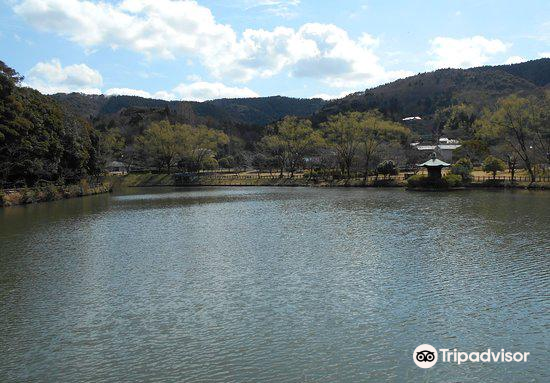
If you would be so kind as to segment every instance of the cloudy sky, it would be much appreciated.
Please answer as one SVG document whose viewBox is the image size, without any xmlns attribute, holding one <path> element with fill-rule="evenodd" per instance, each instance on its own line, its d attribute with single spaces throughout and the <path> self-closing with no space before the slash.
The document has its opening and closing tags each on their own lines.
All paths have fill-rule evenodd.
<svg viewBox="0 0 550 383">
<path fill-rule="evenodd" d="M 0 0 L 0 59 L 26 76 L 25 84 L 46 93 L 77 91 L 87 93 L 130 94 L 166 99 L 202 100 L 225 97 L 247 97 L 277 95 L 300 97 L 336 97 L 375 86 L 406 76 L 439 68 L 465 68 L 488 64 L 513 63 L 543 57 L 550 57 L 550 0 L 383 1 L 379 0 L 335 1 L 315 0 L 102 0 Z"/>
</svg>

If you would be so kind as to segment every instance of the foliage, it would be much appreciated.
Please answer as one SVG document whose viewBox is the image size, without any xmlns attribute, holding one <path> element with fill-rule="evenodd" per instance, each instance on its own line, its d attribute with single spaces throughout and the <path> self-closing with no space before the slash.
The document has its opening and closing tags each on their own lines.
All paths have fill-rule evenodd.
<svg viewBox="0 0 550 383">
<path fill-rule="evenodd" d="M 289 171 L 292 176 L 296 170 L 303 166 L 306 155 L 314 155 L 318 149 L 324 145 L 324 141 L 318 131 L 314 131 L 311 125 L 311 121 L 292 116 L 288 116 L 270 127 L 271 133 L 263 137 L 261 143 L 261 147 L 268 157 L 275 158 L 281 173 L 285 169 Z"/>
<path fill-rule="evenodd" d="M 457 105 L 453 105 L 449 107 L 437 110 L 435 114 L 435 120 L 439 130 L 439 133 L 446 137 L 455 139 L 458 138 L 465 140 L 473 139 L 475 132 L 475 125 L 478 118 L 478 114 L 476 108 L 472 105 L 462 103 Z"/>
<path fill-rule="evenodd" d="M 482 165 L 483 171 L 484 171 L 488 173 L 492 173 L 493 177 L 493 181 L 496 177 L 496 174 L 498 171 L 502 171 L 506 169 L 506 164 L 500 159 L 496 157 L 492 156 L 489 156 L 484 159 L 483 166 Z"/>
<path fill-rule="evenodd" d="M 288 115 L 306 117 L 315 113 L 326 102 L 321 99 L 304 99 L 276 96 L 268 97 L 221 99 L 202 102 L 178 101 L 170 101 L 150 99 L 134 96 L 119 96 L 87 95 L 76 93 L 69 94 L 57 94 L 53 96 L 56 100 L 65 105 L 74 113 L 86 118 L 91 115 L 95 118 L 105 116 L 111 117 L 125 110 L 154 111 L 162 112 L 161 119 L 169 119 L 173 122 L 186 123 L 196 125 L 205 124 L 211 127 L 221 128 L 228 125 L 235 127 L 244 124 L 250 126 L 261 126 L 272 123 Z"/>
<path fill-rule="evenodd" d="M 360 155 L 363 161 L 365 178 L 368 173 L 370 165 L 382 144 L 392 142 L 396 142 L 405 143 L 410 134 L 409 129 L 397 123 L 384 119 L 381 113 L 377 111 L 369 111 L 367 112 L 352 112 L 330 116 L 327 122 L 321 125 L 326 139 L 329 146 L 336 154 L 337 161 L 342 172 L 349 178 L 353 166 L 357 159 L 356 157 Z"/>
<path fill-rule="evenodd" d="M 394 161 L 390 160 L 385 160 L 377 166 L 377 170 L 376 168 L 377 173 L 383 175 L 385 179 L 387 177 L 385 176 L 397 175 L 398 173 L 397 167 Z"/>
<path fill-rule="evenodd" d="M 228 143 L 228 137 L 223 133 L 203 126 L 195 127 L 184 124 L 172 124 L 165 120 L 157 123 L 152 123 L 142 136 L 138 137 L 137 141 L 145 157 L 151 161 L 153 165 L 159 169 L 163 169 L 170 173 L 171 169 L 176 165 L 187 170 L 194 171 L 204 169 L 213 164 L 212 158 L 220 147 Z"/>
<path fill-rule="evenodd" d="M 202 165 L 201 168 L 205 170 L 213 170 L 218 169 L 219 165 L 217 160 L 213 157 L 207 157 L 202 161 Z"/>
<path fill-rule="evenodd" d="M 462 178 L 458 175 L 452 174 L 448 174 L 441 178 L 436 180 L 432 179 L 425 175 L 418 174 L 412 176 L 407 179 L 407 186 L 414 188 L 424 188 L 443 189 L 457 187 L 462 184 Z"/>
<path fill-rule="evenodd" d="M 456 187 L 461 185 L 462 183 L 462 177 L 459 175 L 454 174 L 450 173 L 452 174 L 447 174 L 444 176 L 442 178 L 449 188 L 450 187 Z"/>
<path fill-rule="evenodd" d="M 235 158 L 232 156 L 226 156 L 219 159 L 218 163 L 220 167 L 226 169 L 230 169 L 234 167 L 235 165 Z"/>
<path fill-rule="evenodd" d="M 361 114 L 362 128 L 359 136 L 360 144 L 360 151 L 364 166 L 364 177 L 366 181 L 372 161 L 379 152 L 382 145 L 394 142 L 398 142 L 402 144 L 406 145 L 407 141 L 410 136 L 410 130 L 407 128 L 397 123 L 384 119 L 382 115 L 379 111 L 371 111 Z"/>
<path fill-rule="evenodd" d="M 531 182 L 535 181 L 534 163 L 541 161 L 548 161 L 547 157 L 550 150 L 550 96 L 547 92 L 543 98 L 529 97 L 525 98 L 514 95 L 501 99 L 493 110 L 485 109 L 482 126 L 478 133 L 479 136 L 496 141 L 503 140 L 522 161 L 531 177 Z"/>
<path fill-rule="evenodd" d="M 461 141 L 461 146 L 453 151 L 453 155 L 462 158 L 462 157 L 469 158 L 473 162 L 480 163 L 482 158 L 483 158 L 489 154 L 489 146 L 486 140 L 475 138 L 467 140 Z"/>
<path fill-rule="evenodd" d="M 442 69 L 432 72 L 420 74 L 402 79 L 371 89 L 354 93 L 340 99 L 330 101 L 321 107 L 313 118 L 314 124 L 319 124 L 328 120 L 329 116 L 354 111 L 362 112 L 373 109 L 378 109 L 387 117 L 395 120 L 410 116 L 421 116 L 423 120 L 410 125 L 414 132 L 426 136 L 431 134 L 431 120 L 435 112 L 439 109 L 462 103 L 481 108 L 495 104 L 498 99 L 516 93 L 527 95 L 539 93 L 542 86 L 547 86 L 550 81 L 550 59 L 542 59 L 511 66 L 485 67 L 464 69 Z M 523 71 L 524 66 L 530 68 Z"/>
<path fill-rule="evenodd" d="M 457 175 L 461 177 L 462 182 L 465 183 L 470 182 L 471 178 L 471 174 L 474 168 L 472 163 L 469 158 L 461 158 L 451 166 L 451 174 Z"/>
<path fill-rule="evenodd" d="M 351 177 L 351 171 L 360 143 L 359 139 L 363 129 L 363 113 L 355 112 L 345 114 L 339 114 L 329 117 L 328 121 L 321 126 L 323 130 L 329 146 L 333 149 L 336 154 L 337 160 L 342 173 L 346 174 L 347 178 Z"/>
<path fill-rule="evenodd" d="M 99 172 L 97 150 L 98 134 L 89 123 L 70 114 L 51 98 L 31 89 L 18 87 L 18 82 L 23 78 L 0 61 L 0 184 L 13 184 L 21 182 L 32 187 L 38 180 L 60 181 L 59 182 L 76 180 Z"/>
</svg>

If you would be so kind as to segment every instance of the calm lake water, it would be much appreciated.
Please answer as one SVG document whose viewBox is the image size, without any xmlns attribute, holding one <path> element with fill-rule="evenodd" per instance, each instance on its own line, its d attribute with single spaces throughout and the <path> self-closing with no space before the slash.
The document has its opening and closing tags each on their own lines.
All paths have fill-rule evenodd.
<svg viewBox="0 0 550 383">
<path fill-rule="evenodd" d="M 316 382 L 413 381 L 549 381 L 550 192 L 470 191 L 447 193 L 419 193 L 385 189 L 262 188 L 150 188 L 0 210 L 0 382 L 193 382 L 312 381 Z M 468 352 L 492 350 L 531 352 L 527 363 L 468 363 L 459 365 L 440 362 L 426 371 L 413 364 L 412 351 L 421 343 Z"/>
</svg>

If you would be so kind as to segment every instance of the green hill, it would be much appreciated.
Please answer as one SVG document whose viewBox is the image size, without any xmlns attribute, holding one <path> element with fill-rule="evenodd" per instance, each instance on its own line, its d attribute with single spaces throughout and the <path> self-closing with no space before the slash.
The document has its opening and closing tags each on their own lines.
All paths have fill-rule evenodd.
<svg viewBox="0 0 550 383">
<path fill-rule="evenodd" d="M 520 95 L 539 94 L 550 88 L 550 59 L 540 59 L 518 64 L 480 67 L 468 69 L 442 69 L 405 78 L 361 92 L 351 94 L 341 99 L 326 102 L 320 99 L 301 99 L 277 96 L 252 98 L 222 99 L 202 102 L 157 100 L 133 96 L 110 96 L 84 95 L 76 93 L 58 94 L 51 96 L 74 113 L 93 120 L 95 126 L 117 125 L 129 136 L 142 131 L 145 124 L 169 116 L 170 121 L 194 124 L 202 124 L 236 134 L 248 142 L 259 137 L 263 126 L 278 120 L 287 115 L 310 117 L 316 126 L 334 114 L 350 111 L 364 111 L 378 108 L 385 116 L 397 121 L 410 116 L 421 116 L 423 120 L 414 122 L 410 127 L 417 133 L 424 136 L 430 135 L 435 110 L 459 103 L 473 104 L 480 108 L 491 105 L 500 98 L 515 93 Z"/>
<path fill-rule="evenodd" d="M 69 94 L 56 94 L 51 97 L 65 105 L 74 112 L 84 117 L 97 117 L 118 113 L 124 109 L 131 108 L 168 108 L 174 113 L 178 113 L 189 116 L 189 120 L 198 119 L 214 119 L 224 122 L 229 122 L 253 125 L 265 125 L 288 115 L 294 115 L 306 117 L 315 113 L 326 102 L 320 99 L 300 99 L 280 96 L 249 98 L 221 99 L 203 102 L 181 101 L 169 101 L 145 98 L 134 96 L 117 96 L 87 95 L 76 93 Z"/>
<path fill-rule="evenodd" d="M 313 117 L 313 121 L 317 124 L 326 120 L 330 115 L 348 111 L 363 111 L 375 108 L 379 109 L 387 116 L 397 121 L 410 116 L 421 116 L 424 120 L 418 125 L 426 127 L 437 109 L 463 102 L 481 107 L 490 105 L 503 96 L 515 93 L 522 95 L 539 94 L 550 85 L 550 59 L 541 59 L 513 65 L 489 66 L 467 69 L 442 69 L 405 78 L 361 92 L 351 94 L 341 99 L 331 101 L 325 104 Z"/>
</svg>

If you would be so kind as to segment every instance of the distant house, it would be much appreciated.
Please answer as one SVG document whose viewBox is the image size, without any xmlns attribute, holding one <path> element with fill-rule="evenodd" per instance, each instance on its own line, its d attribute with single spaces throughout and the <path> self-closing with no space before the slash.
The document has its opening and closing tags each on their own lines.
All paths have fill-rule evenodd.
<svg viewBox="0 0 550 383">
<path fill-rule="evenodd" d="M 113 161 L 106 165 L 106 171 L 110 174 L 116 174 L 123 175 L 127 174 L 127 166 L 125 163 L 117 161 Z"/>
<path fill-rule="evenodd" d="M 411 143 L 411 146 L 415 148 L 420 151 L 436 152 L 441 159 L 446 162 L 452 163 L 453 159 L 453 151 L 461 146 L 458 140 L 456 140 L 445 138 L 440 138 L 438 145 L 428 144 L 424 144 L 417 142 Z"/>
</svg>

